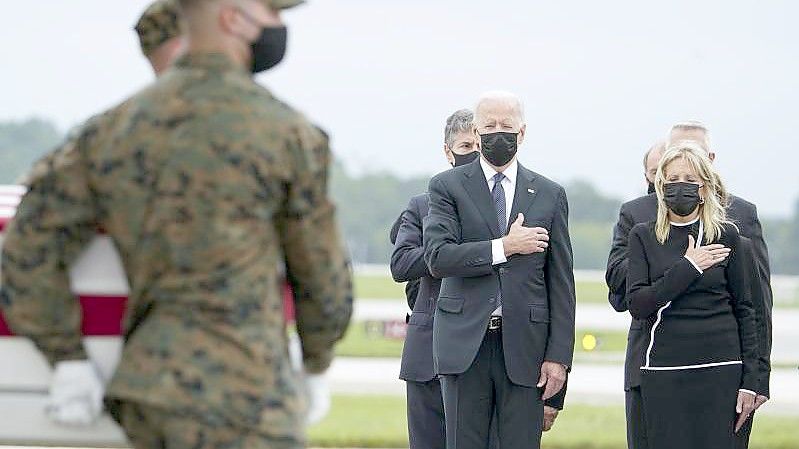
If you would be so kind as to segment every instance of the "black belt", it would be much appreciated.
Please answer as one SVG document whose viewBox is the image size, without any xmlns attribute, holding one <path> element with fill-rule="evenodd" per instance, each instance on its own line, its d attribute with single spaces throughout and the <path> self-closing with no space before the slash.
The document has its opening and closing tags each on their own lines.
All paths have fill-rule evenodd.
<svg viewBox="0 0 799 449">
<path fill-rule="evenodd" d="M 502 325 L 502 317 L 500 316 L 491 316 L 488 325 L 488 330 L 491 331 L 496 331 L 501 329 Z"/>
</svg>

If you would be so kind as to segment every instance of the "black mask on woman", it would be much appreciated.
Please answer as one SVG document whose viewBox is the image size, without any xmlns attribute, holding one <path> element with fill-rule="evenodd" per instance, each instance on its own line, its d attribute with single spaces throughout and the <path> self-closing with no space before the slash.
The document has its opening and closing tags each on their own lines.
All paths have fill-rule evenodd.
<svg viewBox="0 0 799 449">
<path fill-rule="evenodd" d="M 452 152 L 453 157 L 454 161 L 453 167 L 457 167 L 471 163 L 479 157 L 480 153 L 479 151 L 474 151 L 463 155 Z"/>
<path fill-rule="evenodd" d="M 505 165 L 511 161 L 517 152 L 517 145 L 518 133 L 500 132 L 495 133 L 480 135 L 481 143 L 481 151 L 486 160 L 496 167 L 500 167 Z"/>
<path fill-rule="evenodd" d="M 671 182 L 664 185 L 664 201 L 670 210 L 679 216 L 684 217 L 689 215 L 695 211 L 701 202 L 699 191 L 700 185 L 687 182 Z"/>
<path fill-rule="evenodd" d="M 251 43 L 252 61 L 252 65 L 251 69 L 252 73 L 259 73 L 267 70 L 279 64 L 285 56 L 287 45 L 287 28 L 284 26 L 271 26 L 265 27 L 244 10 L 239 10 L 248 21 L 254 25 L 262 28 L 261 33 L 255 41 Z"/>
</svg>

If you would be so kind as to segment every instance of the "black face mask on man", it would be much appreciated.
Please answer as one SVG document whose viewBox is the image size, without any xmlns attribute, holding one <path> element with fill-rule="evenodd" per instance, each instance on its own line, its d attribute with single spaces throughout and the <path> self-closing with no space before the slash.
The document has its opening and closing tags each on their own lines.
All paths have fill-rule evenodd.
<svg viewBox="0 0 799 449">
<path fill-rule="evenodd" d="M 702 202 L 699 192 L 700 185 L 687 182 L 672 182 L 664 184 L 664 201 L 670 210 L 679 216 L 684 217 L 692 214 Z"/>
<path fill-rule="evenodd" d="M 495 132 L 497 133 L 485 134 L 480 135 L 481 143 L 481 150 L 483 155 L 487 161 L 496 167 L 500 167 L 505 165 L 511 161 L 517 152 L 518 133 L 502 132 Z"/>
<path fill-rule="evenodd" d="M 647 181 L 648 183 L 648 185 L 647 194 L 651 194 L 656 192 L 656 188 L 654 183 L 652 182 Z"/>
<path fill-rule="evenodd" d="M 251 69 L 252 73 L 259 73 L 272 68 L 279 64 L 285 56 L 287 45 L 287 28 L 284 26 L 269 26 L 265 27 L 249 14 L 243 10 L 239 10 L 243 16 L 252 24 L 262 29 L 260 34 L 255 41 L 251 42 L 252 62 Z"/>
<path fill-rule="evenodd" d="M 454 160 L 453 167 L 457 167 L 471 163 L 479 157 L 480 153 L 479 151 L 475 151 L 465 154 L 459 154 L 452 152 Z"/>
</svg>

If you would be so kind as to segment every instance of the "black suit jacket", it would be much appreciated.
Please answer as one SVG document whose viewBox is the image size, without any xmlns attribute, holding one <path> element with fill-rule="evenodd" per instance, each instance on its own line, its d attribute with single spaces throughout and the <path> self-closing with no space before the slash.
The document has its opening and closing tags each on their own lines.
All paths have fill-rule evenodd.
<svg viewBox="0 0 799 449">
<path fill-rule="evenodd" d="M 760 385 L 758 393 L 769 396 L 769 386 L 771 341 L 771 312 L 773 300 L 770 282 L 770 272 L 768 254 L 756 208 L 753 204 L 741 198 L 731 195 L 728 210 L 728 216 L 738 227 L 742 236 L 751 241 L 745 245 L 745 252 L 750 250 L 754 257 L 752 275 L 752 301 L 756 314 L 756 323 L 759 341 L 758 362 Z M 609 288 L 609 302 L 614 309 L 620 312 L 628 311 L 628 304 L 625 297 L 628 268 L 627 253 L 629 233 L 633 226 L 656 219 L 657 213 L 657 194 L 650 194 L 625 203 L 621 207 L 619 219 L 614 228 L 613 240 L 606 271 L 606 281 Z M 633 319 L 630 327 L 625 365 L 625 390 L 640 385 L 640 369 L 649 339 L 650 322 Z"/>
<path fill-rule="evenodd" d="M 419 290 L 420 280 L 415 278 L 414 280 L 402 281 L 396 281 L 399 282 L 405 282 L 405 292 L 408 309 L 413 310 L 416 298 Z M 409 213 L 409 212 L 406 208 L 398 217 L 392 225 L 389 234 L 390 244 L 395 245 L 404 214 Z M 410 319 L 410 314 L 406 318 L 406 322 Z"/>
<path fill-rule="evenodd" d="M 568 203 L 564 189 L 554 182 L 519 165 L 510 222 L 521 212 L 525 215 L 525 227 L 541 226 L 549 230 L 550 246 L 546 252 L 527 255 L 512 255 L 504 264 L 492 265 L 491 240 L 502 237 L 497 230 L 495 210 L 479 160 L 437 175 L 430 182 L 430 213 L 424 228 L 425 258 L 432 274 L 443 279 L 436 310 L 433 340 L 433 355 L 436 372 L 440 374 L 460 374 L 466 371 L 474 359 L 485 334 L 490 316 L 497 307 L 497 293 L 501 287 L 503 312 L 503 342 L 506 370 L 511 381 L 518 385 L 534 387 L 539 380 L 541 363 L 545 360 L 571 366 L 574 347 L 575 301 L 572 252 L 568 229 Z"/>
<path fill-rule="evenodd" d="M 423 220 L 428 214 L 429 194 L 422 194 L 412 198 L 406 210 L 401 214 L 390 265 L 393 278 L 398 282 L 417 282 L 418 287 L 415 299 L 408 298 L 412 313 L 408 321 L 408 327 L 401 362 L 400 378 L 407 381 L 424 382 L 434 379 L 432 348 L 434 311 L 439 292 L 441 281 L 431 276 L 424 260 L 422 233 Z"/>
</svg>

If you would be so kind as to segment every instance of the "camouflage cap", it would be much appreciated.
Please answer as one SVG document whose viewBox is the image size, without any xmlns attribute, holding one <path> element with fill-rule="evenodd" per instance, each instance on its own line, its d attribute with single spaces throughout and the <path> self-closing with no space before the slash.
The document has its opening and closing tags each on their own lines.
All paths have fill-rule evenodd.
<svg viewBox="0 0 799 449">
<path fill-rule="evenodd" d="M 155 0 L 144 12 L 137 23 L 134 28 L 139 38 L 142 51 L 147 57 L 160 46 L 170 39 L 178 36 L 182 34 L 182 26 L 180 16 L 180 9 L 177 1 L 173 0 Z"/>
<path fill-rule="evenodd" d="M 290 8 L 301 4 L 305 2 L 305 0 L 262 0 L 267 6 L 277 10 Z"/>
</svg>

